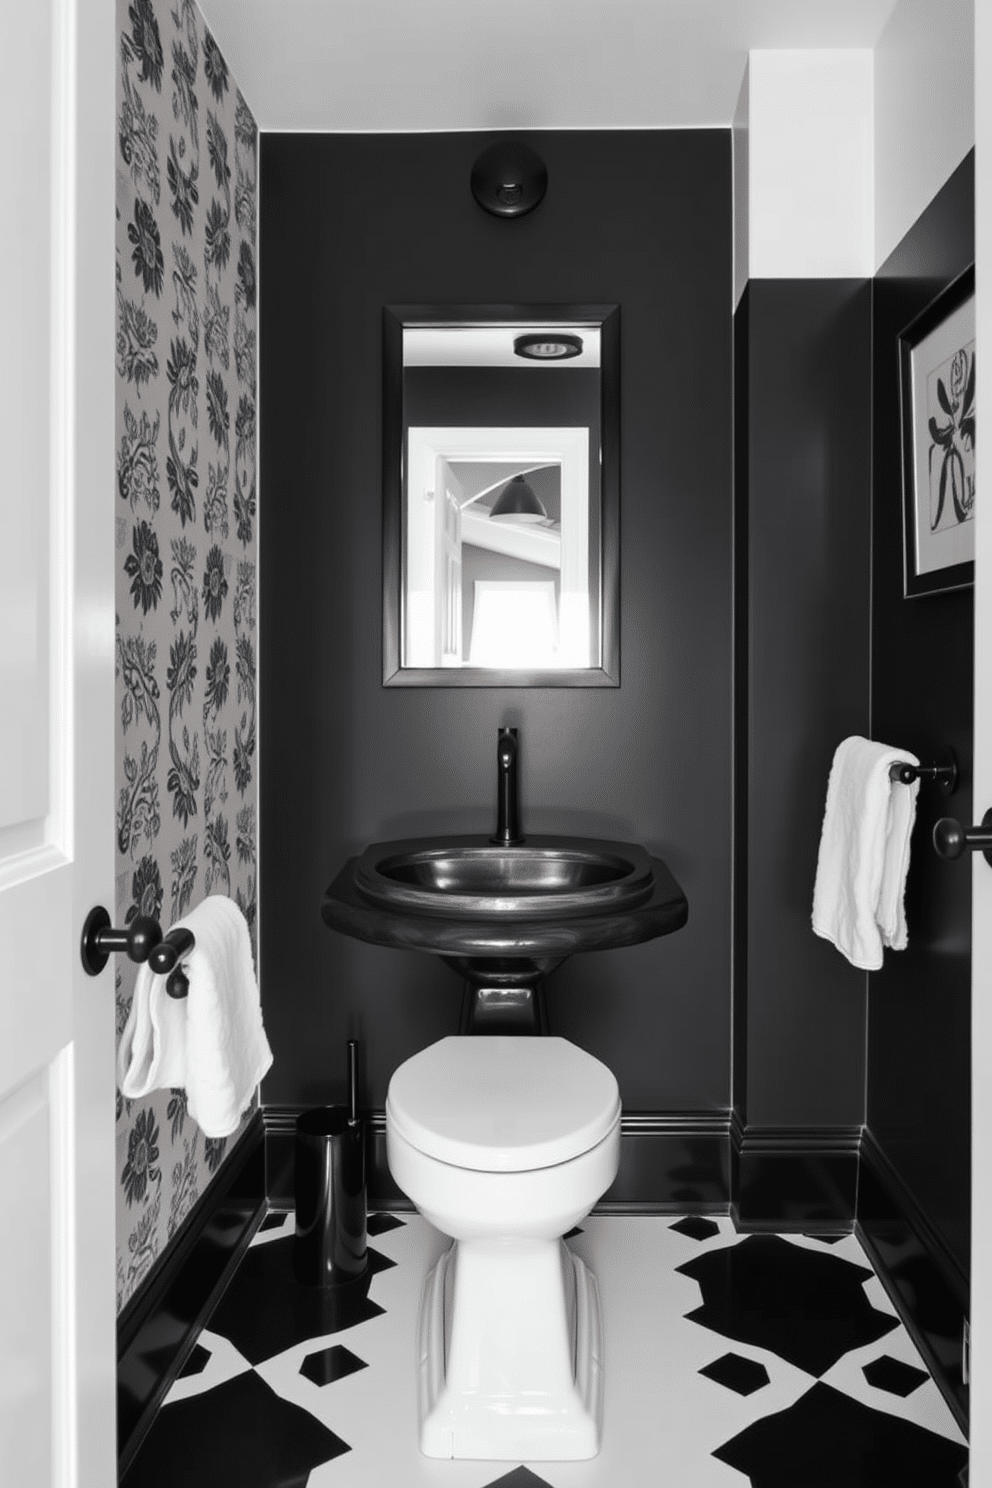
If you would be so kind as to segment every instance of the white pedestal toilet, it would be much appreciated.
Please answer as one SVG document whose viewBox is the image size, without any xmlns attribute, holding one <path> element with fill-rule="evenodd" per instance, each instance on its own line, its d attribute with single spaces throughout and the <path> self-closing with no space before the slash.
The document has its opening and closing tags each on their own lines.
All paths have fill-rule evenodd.
<svg viewBox="0 0 992 1488">
<path fill-rule="evenodd" d="M 506 1460 L 574 1460 L 597 1455 L 602 1405 L 602 1331 L 597 1280 L 560 1238 L 586 1216 L 618 1172 L 621 1106 L 615 1077 L 602 1063 L 560 1037 L 447 1037 L 406 1061 L 392 1076 L 386 1102 L 388 1164 L 395 1181 L 432 1225 L 455 1241 L 428 1277 L 421 1306 L 418 1346 L 421 1452 L 431 1457 Z"/>
</svg>

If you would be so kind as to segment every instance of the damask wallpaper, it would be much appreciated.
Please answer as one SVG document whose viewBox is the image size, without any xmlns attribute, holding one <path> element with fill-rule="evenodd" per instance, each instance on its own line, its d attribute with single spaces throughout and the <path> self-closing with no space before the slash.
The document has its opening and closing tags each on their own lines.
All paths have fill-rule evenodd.
<svg viewBox="0 0 992 1488">
<path fill-rule="evenodd" d="M 222 892 L 237 900 L 256 940 L 256 236 L 257 132 L 255 122 L 193 0 L 118 0 L 117 147 L 117 731 L 117 923 L 129 923 L 140 913 L 155 915 L 166 928 L 208 894 Z M 117 1097 L 117 1309 L 135 1293 L 237 1140 L 206 1140 L 187 1112 L 185 1093 L 177 1089 L 132 1102 Z M 116 998 L 118 1038 L 126 1021 L 137 968 L 118 957 Z"/>
</svg>

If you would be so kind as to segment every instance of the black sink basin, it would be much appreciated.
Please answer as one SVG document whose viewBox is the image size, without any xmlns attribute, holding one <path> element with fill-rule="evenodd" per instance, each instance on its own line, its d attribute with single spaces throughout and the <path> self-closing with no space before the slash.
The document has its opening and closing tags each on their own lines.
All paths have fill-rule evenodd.
<svg viewBox="0 0 992 1488">
<path fill-rule="evenodd" d="M 517 730 L 500 727 L 497 746 L 497 835 L 434 837 L 374 844 L 346 863 L 323 896 L 322 917 L 329 927 L 369 943 L 436 954 L 466 979 L 461 1026 L 462 1033 L 547 1033 L 544 979 L 573 953 L 629 946 L 676 931 L 686 923 L 689 911 L 684 893 L 664 863 L 635 844 L 574 837 L 521 836 L 517 789 Z"/>
<path fill-rule="evenodd" d="M 416 839 L 371 845 L 360 857 L 349 859 L 323 896 L 322 917 L 330 928 L 374 944 L 423 951 L 440 956 L 476 988 L 533 988 L 572 953 L 628 946 L 676 931 L 687 922 L 688 907 L 685 895 L 665 864 L 637 845 L 567 837 L 530 837 L 520 846 L 496 846 L 483 836 Z"/>
<path fill-rule="evenodd" d="M 635 845 L 574 838 L 531 837 L 522 845 L 502 846 L 477 837 L 453 838 L 376 844 L 357 860 L 353 879 L 359 892 L 371 902 L 401 910 L 466 919 L 546 919 L 591 914 L 643 904 L 652 896 L 652 861 L 643 849 Z"/>
</svg>

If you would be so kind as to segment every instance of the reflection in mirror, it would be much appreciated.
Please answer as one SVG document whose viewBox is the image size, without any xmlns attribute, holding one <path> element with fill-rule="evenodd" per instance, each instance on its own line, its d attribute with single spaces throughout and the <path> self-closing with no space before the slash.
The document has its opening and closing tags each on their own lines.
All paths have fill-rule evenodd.
<svg viewBox="0 0 992 1488">
<path fill-rule="evenodd" d="M 592 574 L 589 559 L 589 427 L 444 428 L 410 425 L 407 434 L 404 666 L 422 667 L 587 667 L 598 662 L 598 637 L 591 635 L 599 604 L 598 562 Z"/>
<path fill-rule="evenodd" d="M 615 571 L 604 577 L 604 532 L 602 323 L 506 319 L 497 324 L 393 323 L 400 349 L 399 478 L 396 482 L 387 449 L 386 500 L 385 682 L 395 685 L 611 685 L 617 667 L 604 668 L 604 631 L 608 650 L 616 647 L 612 615 L 604 622 L 604 600 L 615 606 Z M 387 379 L 390 374 L 390 325 L 387 311 Z"/>
</svg>

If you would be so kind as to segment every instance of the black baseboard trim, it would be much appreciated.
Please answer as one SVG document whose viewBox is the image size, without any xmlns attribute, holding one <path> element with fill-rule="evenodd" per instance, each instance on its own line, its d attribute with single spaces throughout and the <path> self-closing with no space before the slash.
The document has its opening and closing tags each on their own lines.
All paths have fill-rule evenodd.
<svg viewBox="0 0 992 1488">
<path fill-rule="evenodd" d="M 615 1181 L 594 1210 L 598 1213 L 728 1213 L 731 1195 L 730 1111 L 704 1112 L 687 1111 L 666 1113 L 625 1113 L 621 1119 L 620 1167 Z"/>
<path fill-rule="evenodd" d="M 384 1110 L 375 1110 L 367 1117 L 367 1178 L 368 1204 L 371 1209 L 383 1209 L 395 1212 L 414 1212 L 414 1206 L 396 1184 L 389 1170 L 386 1152 L 386 1122 Z"/>
<path fill-rule="evenodd" d="M 861 1127 L 808 1128 L 742 1125 L 736 1115 L 732 1124 L 733 1170 L 731 1214 L 738 1229 L 749 1232 L 837 1232 L 853 1230 L 856 1211 Z"/>
<path fill-rule="evenodd" d="M 125 1305 L 117 1321 L 117 1404 L 119 1477 L 124 1477 L 164 1397 L 187 1360 L 199 1332 L 233 1272 L 265 1212 L 264 1122 L 259 1111 L 246 1129 L 213 1183 L 206 1189 L 138 1292 Z"/>
<path fill-rule="evenodd" d="M 969 1390 L 963 1379 L 963 1330 L 970 1311 L 970 1285 L 956 1260 L 870 1132 L 866 1129 L 862 1138 L 856 1232 L 892 1302 L 928 1366 L 962 1431 L 967 1435 L 969 1418 Z"/>
<path fill-rule="evenodd" d="M 271 1208 L 292 1209 L 295 1204 L 294 1188 L 295 1132 L 297 1118 L 306 1108 L 299 1106 L 268 1106 L 263 1106 L 265 1184 L 266 1196 Z"/>
<path fill-rule="evenodd" d="M 730 1202 L 730 1112 L 625 1113 L 622 1118 L 620 1167 L 616 1180 L 594 1212 L 615 1213 L 728 1213 Z M 305 1108 L 284 1106 L 265 1108 L 266 1188 L 270 1206 L 290 1210 L 294 1203 L 294 1149 L 296 1120 Z M 369 1208 L 409 1212 L 414 1208 L 392 1180 L 386 1159 L 385 1112 L 377 1109 L 366 1114 L 367 1144 L 367 1191 Z"/>
<path fill-rule="evenodd" d="M 281 1210 L 292 1210 L 295 1205 L 295 1139 L 297 1118 L 310 1107 L 281 1105 L 264 1107 L 263 1113 L 265 1132 L 265 1176 L 266 1192 L 270 1207 Z M 367 1136 L 366 1155 L 367 1163 L 366 1182 L 369 1210 L 384 1209 L 400 1212 L 413 1212 L 413 1206 L 396 1186 L 389 1172 L 385 1147 L 385 1113 L 381 1110 L 364 1113 Z"/>
</svg>

